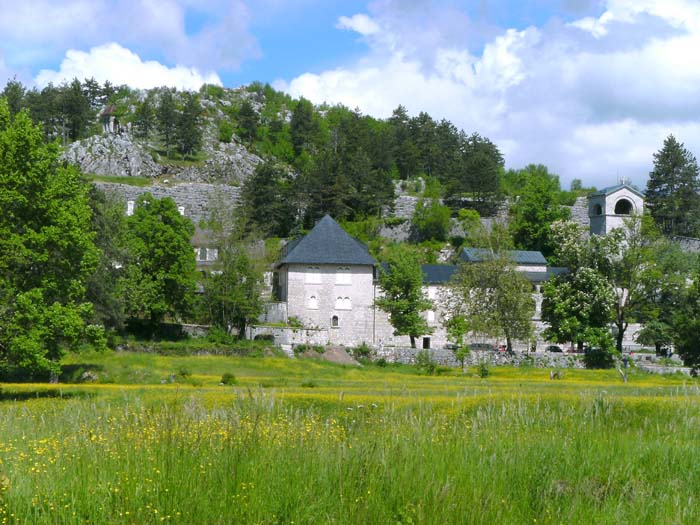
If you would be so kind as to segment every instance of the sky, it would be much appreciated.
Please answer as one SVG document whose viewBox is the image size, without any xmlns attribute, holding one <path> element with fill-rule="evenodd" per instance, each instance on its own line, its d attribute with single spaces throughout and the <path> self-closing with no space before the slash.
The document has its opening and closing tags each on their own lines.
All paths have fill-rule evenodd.
<svg viewBox="0 0 700 525">
<path fill-rule="evenodd" d="M 545 164 L 567 187 L 575 177 L 598 188 L 615 184 L 623 177 L 644 189 L 654 156 L 671 133 L 696 155 L 700 155 L 700 0 L 336 0 L 0 0 L 0 88 L 12 77 L 33 88 L 84 77 L 141 88 L 167 85 L 196 90 L 204 82 L 236 87 L 255 81 L 267 82 L 295 97 L 303 96 L 315 103 L 340 103 L 384 119 L 401 103 L 413 116 L 424 110 L 437 120 L 445 118 L 468 133 L 477 132 L 495 142 L 505 156 L 507 168 L 521 168 L 530 163 Z"/>
</svg>

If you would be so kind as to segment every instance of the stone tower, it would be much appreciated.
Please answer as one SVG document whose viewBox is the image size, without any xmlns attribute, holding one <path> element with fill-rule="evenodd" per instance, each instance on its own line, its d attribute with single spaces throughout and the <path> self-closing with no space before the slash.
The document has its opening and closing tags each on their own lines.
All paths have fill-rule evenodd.
<svg viewBox="0 0 700 525">
<path fill-rule="evenodd" d="M 588 199 L 588 210 L 590 229 L 590 234 L 605 235 L 615 228 L 624 226 L 625 218 L 643 213 L 644 199 L 643 192 L 624 182 L 615 186 L 608 187 L 590 195 Z"/>
</svg>

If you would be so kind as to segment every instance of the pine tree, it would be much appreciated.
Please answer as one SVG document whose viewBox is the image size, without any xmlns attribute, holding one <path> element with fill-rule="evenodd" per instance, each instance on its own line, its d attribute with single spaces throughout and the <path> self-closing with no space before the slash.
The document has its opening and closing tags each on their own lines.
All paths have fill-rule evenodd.
<svg viewBox="0 0 700 525">
<path fill-rule="evenodd" d="M 170 155 L 170 149 L 174 142 L 177 129 L 177 120 L 178 118 L 172 91 L 166 87 L 161 94 L 157 112 L 158 125 L 158 129 L 166 151 L 166 155 Z"/>
<path fill-rule="evenodd" d="M 148 140 L 156 126 L 156 118 L 155 109 L 152 103 L 151 97 L 147 96 L 142 102 L 137 105 L 134 117 L 135 135 L 139 138 Z"/>
<path fill-rule="evenodd" d="M 669 135 L 664 142 L 663 148 L 654 155 L 654 168 L 650 173 L 646 191 L 646 202 L 652 216 L 664 233 L 669 235 L 698 236 L 700 231 L 697 215 L 700 208 L 700 198 L 698 194 L 700 187 L 698 163 L 695 158 L 673 135 Z"/>
<path fill-rule="evenodd" d="M 197 152 L 201 146 L 202 139 L 201 122 L 202 110 L 198 95 L 189 92 L 185 94 L 185 103 L 177 120 L 177 140 L 180 153 L 184 155 L 191 155 Z"/>
</svg>

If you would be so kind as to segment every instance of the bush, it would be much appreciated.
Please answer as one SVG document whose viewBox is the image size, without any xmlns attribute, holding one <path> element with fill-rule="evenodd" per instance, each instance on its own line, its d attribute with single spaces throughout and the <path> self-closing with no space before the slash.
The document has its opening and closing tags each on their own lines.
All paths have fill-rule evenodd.
<svg viewBox="0 0 700 525">
<path fill-rule="evenodd" d="M 387 367 L 388 364 L 385 358 L 382 357 L 382 358 L 377 359 L 375 362 L 376 365 L 383 368 Z"/>
<path fill-rule="evenodd" d="M 352 349 L 351 354 L 357 359 L 365 359 L 369 357 L 372 353 L 372 349 L 364 341 L 362 344 Z"/>
<path fill-rule="evenodd" d="M 485 360 L 480 362 L 477 366 L 477 373 L 480 378 L 485 378 L 489 376 L 490 374 L 490 368 L 488 363 Z"/>
<path fill-rule="evenodd" d="M 235 375 L 231 373 L 227 372 L 222 375 L 222 377 L 220 383 L 228 386 L 237 384 L 237 381 Z"/>
<path fill-rule="evenodd" d="M 429 350 L 420 350 L 416 356 L 416 367 L 423 372 L 429 375 L 433 375 L 436 370 L 436 364 L 432 357 L 432 355 Z"/>
<path fill-rule="evenodd" d="M 614 348 L 614 344 L 612 335 L 609 330 L 597 329 L 588 329 L 584 335 L 589 345 L 585 350 L 583 359 L 585 367 L 589 369 L 603 369 L 614 368 L 616 352 Z"/>
<path fill-rule="evenodd" d="M 219 137 L 219 141 L 223 143 L 230 143 L 232 140 L 234 132 L 234 128 L 232 124 L 228 121 L 223 120 L 219 124 L 218 129 Z"/>
<path fill-rule="evenodd" d="M 207 341 L 217 344 L 227 345 L 231 345 L 238 341 L 236 337 L 229 333 L 224 329 L 220 327 L 212 326 L 209 330 L 206 337 Z"/>
<path fill-rule="evenodd" d="M 615 361 L 613 352 L 601 348 L 593 347 L 586 349 L 583 358 L 584 364 L 587 369 L 606 369 L 613 368 Z"/>
<path fill-rule="evenodd" d="M 312 379 L 307 379 L 303 381 L 302 380 L 301 387 L 306 388 L 314 388 L 318 387 L 318 384 Z"/>
</svg>

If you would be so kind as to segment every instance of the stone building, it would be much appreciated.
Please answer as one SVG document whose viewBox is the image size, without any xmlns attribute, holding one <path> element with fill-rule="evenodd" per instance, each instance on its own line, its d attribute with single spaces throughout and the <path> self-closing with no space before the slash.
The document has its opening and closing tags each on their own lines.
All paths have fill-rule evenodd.
<svg viewBox="0 0 700 525">
<path fill-rule="evenodd" d="M 591 234 L 600 235 L 605 235 L 615 228 L 623 227 L 625 219 L 633 215 L 639 215 L 643 214 L 644 194 L 632 186 L 623 182 L 623 183 L 603 189 L 592 194 L 588 198 L 588 214 Z"/>
<path fill-rule="evenodd" d="M 409 336 L 396 336 L 387 314 L 373 306 L 381 291 L 377 283 L 378 265 L 364 245 L 349 235 L 329 216 L 325 216 L 307 235 L 287 244 L 275 269 L 274 286 L 277 301 L 271 304 L 265 319 L 267 323 L 282 322 L 292 324 L 293 328 L 272 330 L 278 343 L 288 345 L 304 343 L 344 345 L 350 347 L 365 343 L 376 347 L 389 346 L 410 346 Z M 448 343 L 447 334 L 442 324 L 441 293 L 458 267 L 446 264 L 423 264 L 423 291 L 436 305 L 435 309 L 424 312 L 427 323 L 433 331 L 418 338 L 418 346 L 425 348 L 444 348 Z M 563 270 L 549 267 L 541 252 L 512 251 L 508 253 L 518 268 L 533 284 L 533 289 L 538 307 L 533 321 L 539 321 L 540 284 Z M 463 262 L 477 263 L 486 259 L 486 250 L 466 249 L 459 255 Z M 252 335 L 271 332 L 260 326 Z M 521 346 L 526 349 L 528 342 L 523 342 Z"/>
</svg>

